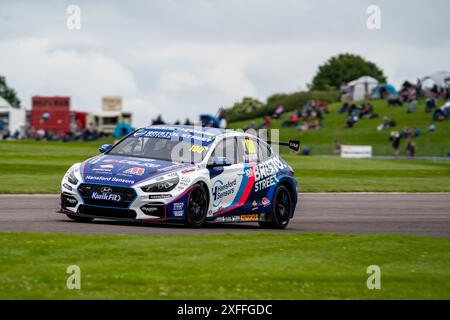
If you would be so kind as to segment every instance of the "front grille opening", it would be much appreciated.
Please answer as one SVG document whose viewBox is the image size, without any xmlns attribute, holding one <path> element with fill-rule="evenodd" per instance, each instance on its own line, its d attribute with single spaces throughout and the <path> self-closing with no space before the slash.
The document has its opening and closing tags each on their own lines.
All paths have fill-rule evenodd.
<svg viewBox="0 0 450 320">
<path fill-rule="evenodd" d="M 79 186 L 78 190 L 83 199 L 84 204 L 91 205 L 107 207 L 116 208 L 128 208 L 132 202 L 136 199 L 137 195 L 134 189 L 125 187 L 111 186 L 107 185 L 87 184 L 84 183 Z M 112 191 L 108 192 L 119 195 L 122 197 L 121 201 L 111 201 L 98 199 L 94 199 L 90 198 L 91 192 L 103 193 L 101 189 L 107 187 Z"/>
<path fill-rule="evenodd" d="M 80 205 L 78 211 L 81 214 L 94 216 L 111 218 L 134 219 L 136 218 L 136 212 L 133 210 L 125 209 L 105 208 L 87 205 Z"/>
</svg>

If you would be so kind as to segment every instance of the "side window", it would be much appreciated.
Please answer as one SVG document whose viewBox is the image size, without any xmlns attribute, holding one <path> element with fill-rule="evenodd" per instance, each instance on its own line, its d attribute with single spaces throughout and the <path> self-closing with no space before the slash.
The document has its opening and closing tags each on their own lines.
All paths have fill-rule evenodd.
<svg viewBox="0 0 450 320">
<path fill-rule="evenodd" d="M 272 156 L 272 152 L 269 145 L 263 141 L 255 138 L 250 138 L 246 137 L 244 140 L 244 158 L 245 162 L 259 162 L 264 161 L 268 159 Z"/>
<path fill-rule="evenodd" d="M 229 158 L 232 164 L 234 164 L 238 163 L 238 151 L 237 147 L 236 140 L 235 138 L 226 138 L 222 140 L 221 140 L 215 148 L 212 153 L 210 158 L 208 162 L 211 164 L 214 160 L 214 158 L 219 157 L 225 157 Z"/>
<path fill-rule="evenodd" d="M 268 144 L 261 140 L 258 140 L 258 159 L 259 161 L 263 161 L 267 160 L 272 156 L 272 152 L 270 147 Z"/>
</svg>

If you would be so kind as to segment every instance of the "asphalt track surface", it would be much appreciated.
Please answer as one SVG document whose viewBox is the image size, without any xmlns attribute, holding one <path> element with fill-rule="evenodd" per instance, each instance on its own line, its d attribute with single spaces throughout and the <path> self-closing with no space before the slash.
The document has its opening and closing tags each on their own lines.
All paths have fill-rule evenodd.
<svg viewBox="0 0 450 320">
<path fill-rule="evenodd" d="M 290 233 L 301 232 L 326 232 L 352 234 L 391 234 L 418 235 L 440 237 L 450 237 L 450 193 L 415 194 L 399 193 L 319 193 L 317 194 L 299 194 L 299 201 L 294 218 L 285 230 L 272 230 L 268 232 Z M 101 234 L 179 235 L 230 233 L 250 233 L 267 232 L 254 223 L 230 224 L 210 224 L 198 229 L 189 229 L 182 226 L 157 224 L 140 224 L 101 220 L 96 220 L 90 223 L 82 223 L 70 221 L 64 214 L 57 213 L 59 195 L 0 195 L 0 231 L 54 232 L 62 233 Z"/>
</svg>

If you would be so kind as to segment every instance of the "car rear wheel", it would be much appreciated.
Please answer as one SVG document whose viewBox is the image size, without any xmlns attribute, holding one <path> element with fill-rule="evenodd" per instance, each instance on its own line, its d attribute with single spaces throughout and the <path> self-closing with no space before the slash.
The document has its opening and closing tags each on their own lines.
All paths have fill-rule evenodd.
<svg viewBox="0 0 450 320">
<path fill-rule="evenodd" d="M 193 187 L 189 194 L 185 216 L 185 225 L 189 227 L 199 227 L 203 225 L 206 219 L 208 201 L 207 200 L 207 195 L 205 189 L 201 185 L 197 184 L 193 186 Z"/>
<path fill-rule="evenodd" d="M 273 210 L 269 221 L 264 221 L 258 222 L 262 228 L 281 229 L 286 228 L 289 223 L 291 214 L 292 206 L 292 202 L 291 195 L 289 191 L 285 186 L 281 185 L 276 190 L 274 194 L 273 206 Z"/>
<path fill-rule="evenodd" d="M 71 214 L 66 214 L 67 216 L 68 217 L 73 220 L 79 222 L 92 222 L 90 221 L 94 220 L 94 218 L 86 217 L 82 217 Z"/>
</svg>

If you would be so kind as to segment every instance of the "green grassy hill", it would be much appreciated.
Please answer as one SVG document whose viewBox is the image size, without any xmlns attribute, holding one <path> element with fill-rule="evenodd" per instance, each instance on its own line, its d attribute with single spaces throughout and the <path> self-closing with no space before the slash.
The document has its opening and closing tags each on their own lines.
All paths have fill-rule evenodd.
<svg viewBox="0 0 450 320">
<path fill-rule="evenodd" d="M 425 101 L 421 100 L 415 112 L 411 114 L 406 114 L 406 105 L 399 107 L 389 107 L 384 99 L 371 102 L 375 108 L 375 112 L 381 117 L 374 119 L 363 119 L 357 122 L 353 128 L 345 128 L 347 117 L 347 113 L 341 114 L 337 113 L 342 103 L 334 103 L 330 105 L 330 113 L 324 115 L 324 127 L 316 131 L 301 132 L 292 127 L 288 128 L 282 128 L 282 122 L 287 119 L 290 113 L 284 114 L 282 118 L 272 122 L 272 129 L 280 129 L 280 139 L 286 140 L 290 138 L 299 138 L 303 146 L 310 147 L 312 154 L 332 154 L 332 142 L 335 138 L 339 138 L 342 144 L 359 145 L 372 145 L 373 149 L 374 155 L 391 155 L 392 151 L 389 137 L 391 130 L 401 131 L 406 126 L 414 128 L 415 127 L 420 127 L 422 134 L 414 140 L 417 146 L 417 156 L 446 156 L 450 151 L 450 121 L 436 122 L 437 131 L 433 133 L 427 131 L 427 127 L 432 123 L 432 113 L 425 113 L 424 109 Z M 397 127 L 383 131 L 377 131 L 377 127 L 383 120 L 384 115 L 397 122 Z M 235 129 L 244 127 L 249 123 L 253 121 L 258 125 L 263 121 L 259 118 L 257 119 L 230 123 L 229 127 Z M 406 155 L 405 147 L 407 142 L 404 139 L 401 144 L 401 155 Z M 438 106 L 442 105 L 444 101 L 439 101 Z"/>
</svg>

